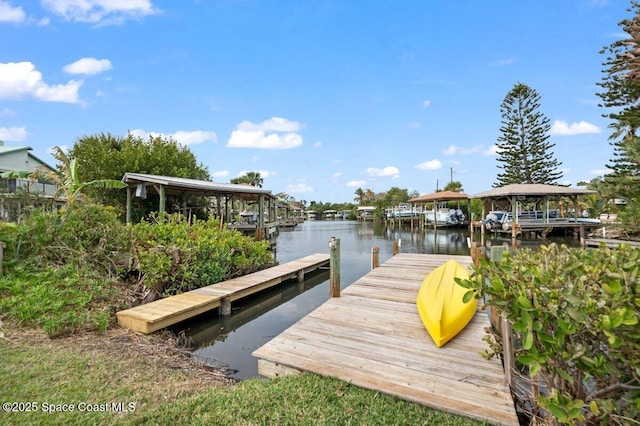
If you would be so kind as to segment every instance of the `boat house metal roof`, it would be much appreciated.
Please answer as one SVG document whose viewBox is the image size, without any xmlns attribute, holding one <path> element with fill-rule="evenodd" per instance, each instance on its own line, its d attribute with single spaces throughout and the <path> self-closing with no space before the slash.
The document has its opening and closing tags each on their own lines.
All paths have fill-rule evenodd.
<svg viewBox="0 0 640 426">
<path fill-rule="evenodd" d="M 424 202 L 445 201 L 466 200 L 470 197 L 468 195 L 463 193 L 448 190 L 446 191 L 441 191 L 423 195 L 410 199 L 409 202 Z"/>
<path fill-rule="evenodd" d="M 588 195 L 597 193 L 597 191 L 555 185 L 539 184 L 512 184 L 501 187 L 495 188 L 491 190 L 472 195 L 470 198 L 478 198 L 482 199 L 493 198 L 498 198 L 518 196 L 527 197 L 550 197 L 555 196 L 559 197 L 566 196 Z"/>
<path fill-rule="evenodd" d="M 154 188 L 154 184 L 163 186 L 166 194 L 175 195 L 186 193 L 197 195 L 219 195 L 226 196 L 249 200 L 254 200 L 258 199 L 260 195 L 275 198 L 271 191 L 250 185 L 225 183 L 218 183 L 194 179 L 135 173 L 126 173 L 122 180 L 130 186 L 136 186 L 139 184 L 143 184 L 149 188 Z"/>
</svg>

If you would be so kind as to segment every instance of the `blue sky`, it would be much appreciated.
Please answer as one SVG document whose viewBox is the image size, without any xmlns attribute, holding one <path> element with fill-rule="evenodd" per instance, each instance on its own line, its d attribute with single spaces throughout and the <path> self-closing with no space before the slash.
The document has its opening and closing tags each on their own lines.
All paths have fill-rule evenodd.
<svg viewBox="0 0 640 426">
<path fill-rule="evenodd" d="M 127 0 L 0 0 L 0 139 L 10 146 L 31 146 L 36 156 L 55 165 L 49 151 L 53 145 L 70 148 L 79 137 L 102 133 L 124 136 L 130 131 L 137 135 L 162 134 L 188 146 L 217 182 L 225 182 L 247 171 L 260 171 L 265 187 L 276 193 L 285 192 L 300 201 L 353 202 L 357 187 L 381 193 L 395 186 L 424 194 L 443 187 L 453 176 L 469 195 L 490 189 L 497 176 L 495 144 L 500 134 L 500 103 L 517 82 L 525 83 L 541 94 L 541 111 L 552 121 L 551 142 L 564 174 L 563 183 L 572 184 L 602 175 L 612 154 L 607 125 L 597 94 L 605 58 L 600 49 L 626 36 L 617 24 L 629 16 L 627 0 L 523 1 L 506 0 L 484 1 L 213 0 L 181 1 Z"/>
</svg>

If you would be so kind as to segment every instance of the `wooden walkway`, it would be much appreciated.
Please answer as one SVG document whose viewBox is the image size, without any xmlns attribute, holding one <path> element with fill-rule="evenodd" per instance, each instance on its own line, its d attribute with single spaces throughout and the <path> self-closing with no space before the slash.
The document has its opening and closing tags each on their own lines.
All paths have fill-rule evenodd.
<svg viewBox="0 0 640 426">
<path fill-rule="evenodd" d="M 620 244 L 625 244 L 629 245 L 633 248 L 640 248 L 640 241 L 625 240 L 617 239 L 595 238 L 587 238 L 586 241 L 586 247 L 598 247 L 604 245 L 609 248 L 618 248 Z"/>
<path fill-rule="evenodd" d="M 364 276 L 343 291 L 341 297 L 331 299 L 253 353 L 258 359 L 258 373 L 269 378 L 306 371 L 338 378 L 362 387 L 375 390 L 444 411 L 498 424 L 518 425 L 513 400 L 499 360 L 486 360 L 478 354 L 488 347 L 482 339 L 489 324 L 487 313 L 480 310 L 466 328 L 457 336 L 441 348 L 436 347 L 422 324 L 415 305 L 418 289 L 426 274 L 452 257 L 467 266 L 472 262 L 469 256 L 399 254 Z"/>
<path fill-rule="evenodd" d="M 329 264 L 329 254 L 315 254 L 306 257 L 250 274 L 145 304 L 117 312 L 118 323 L 123 327 L 144 333 L 150 333 L 185 320 L 213 309 L 220 307 L 223 312 L 230 313 L 230 304 L 234 301 L 274 286 L 290 279 L 296 279 L 301 282 L 305 274 Z"/>
</svg>

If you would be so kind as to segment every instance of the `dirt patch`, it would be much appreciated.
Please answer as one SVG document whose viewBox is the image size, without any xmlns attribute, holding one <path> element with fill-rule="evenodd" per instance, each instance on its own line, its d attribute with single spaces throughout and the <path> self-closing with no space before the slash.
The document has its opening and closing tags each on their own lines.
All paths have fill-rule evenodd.
<svg viewBox="0 0 640 426">
<path fill-rule="evenodd" d="M 180 346 L 179 338 L 168 332 L 145 335 L 118 327 L 109 330 L 102 334 L 90 333 L 77 334 L 65 337 L 52 339 L 40 330 L 25 329 L 0 323 L 0 339 L 9 344 L 39 346 L 91 355 L 98 355 L 119 360 L 126 359 L 138 359 L 146 361 L 145 365 L 152 365 L 153 372 L 145 372 L 160 377 L 168 370 L 181 372 L 186 385 L 192 390 L 205 389 L 214 386 L 227 386 L 236 383 L 234 379 L 227 377 L 224 371 L 192 359 L 188 350 Z"/>
</svg>

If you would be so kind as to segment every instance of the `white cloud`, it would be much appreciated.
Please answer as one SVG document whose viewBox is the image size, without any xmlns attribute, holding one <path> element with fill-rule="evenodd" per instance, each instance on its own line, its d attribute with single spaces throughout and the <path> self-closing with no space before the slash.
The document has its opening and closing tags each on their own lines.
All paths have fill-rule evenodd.
<svg viewBox="0 0 640 426">
<path fill-rule="evenodd" d="M 414 166 L 416 169 L 423 170 L 437 170 L 441 168 L 442 164 L 440 160 L 435 159 L 433 160 L 427 161 Z"/>
<path fill-rule="evenodd" d="M 334 178 L 338 178 L 342 176 L 342 172 L 336 172 L 332 174 L 333 179 Z"/>
<path fill-rule="evenodd" d="M 0 99 L 20 99 L 24 96 L 31 96 L 39 100 L 53 102 L 77 103 L 79 90 L 83 82 L 72 80 L 65 84 L 48 85 L 42 81 L 42 74 L 36 70 L 34 65 L 29 62 L 22 62 L 18 63 L 12 62 L 10 63 L 0 63 Z"/>
<path fill-rule="evenodd" d="M 113 68 L 111 62 L 107 59 L 103 59 L 99 60 L 94 58 L 82 58 L 70 64 L 66 65 L 63 69 L 64 72 L 71 74 L 93 75 L 109 70 Z"/>
<path fill-rule="evenodd" d="M 286 190 L 287 193 L 304 193 L 313 192 L 314 188 L 310 186 L 307 184 L 303 183 L 299 183 L 297 184 L 291 184 L 287 185 Z"/>
<path fill-rule="evenodd" d="M 361 187 L 366 185 L 367 181 L 363 180 L 353 180 L 355 181 L 350 181 L 346 183 L 346 186 L 351 187 Z"/>
<path fill-rule="evenodd" d="M 15 114 L 16 113 L 12 110 L 8 108 L 4 108 L 3 110 L 0 110 L 0 117 L 5 116 L 14 116 Z"/>
<path fill-rule="evenodd" d="M 21 23 L 26 21 L 26 15 L 21 7 L 14 7 L 8 2 L 0 0 L 0 22 L 13 23 Z"/>
<path fill-rule="evenodd" d="M 467 155 L 476 153 L 482 150 L 482 146 L 478 145 L 468 148 L 460 147 L 453 144 L 446 148 L 442 151 L 444 155 L 449 156 L 458 154 L 459 155 Z"/>
<path fill-rule="evenodd" d="M 555 120 L 550 130 L 550 135 L 570 135 L 589 134 L 593 134 L 600 133 L 600 128 L 596 126 L 585 121 L 576 122 L 569 124 L 567 122 L 560 120 Z"/>
<path fill-rule="evenodd" d="M 604 175 L 612 173 L 612 170 L 610 169 L 593 169 L 595 170 L 591 170 L 590 173 L 597 176 L 604 176 Z"/>
<path fill-rule="evenodd" d="M 42 6 L 50 12 L 63 18 L 70 21 L 83 22 L 95 24 L 120 24 L 129 19 L 138 19 L 147 16 L 159 13 L 159 10 L 154 8 L 150 0 L 41 0 Z"/>
<path fill-rule="evenodd" d="M 484 155 L 489 156 L 493 156 L 498 155 L 498 154 L 500 151 L 499 147 L 495 144 L 493 145 L 483 152 Z"/>
<path fill-rule="evenodd" d="M 0 140 L 7 141 L 21 141 L 25 139 L 27 135 L 26 128 L 24 127 L 0 127 Z"/>
<path fill-rule="evenodd" d="M 216 171 L 211 174 L 212 177 L 215 178 L 225 178 L 229 176 L 230 172 L 226 170 L 222 170 L 220 171 Z"/>
<path fill-rule="evenodd" d="M 322 141 L 317 141 L 315 142 L 314 142 L 313 146 L 316 148 L 321 148 L 323 145 Z"/>
<path fill-rule="evenodd" d="M 129 130 L 132 135 L 144 139 L 148 138 L 149 136 L 154 137 L 170 138 L 186 146 L 207 142 L 217 142 L 217 136 L 215 132 L 211 131 L 177 131 L 171 134 L 155 132 L 147 132 L 142 129 Z"/>
<path fill-rule="evenodd" d="M 382 169 L 376 168 L 367 168 L 367 172 L 370 176 L 381 177 L 391 177 L 395 179 L 399 177 L 400 172 L 398 168 L 394 166 L 387 166 Z"/>
<path fill-rule="evenodd" d="M 422 104 L 423 106 L 423 108 L 427 108 L 431 105 L 431 101 L 429 100 L 424 100 Z"/>
<path fill-rule="evenodd" d="M 302 145 L 303 141 L 302 137 L 298 132 L 303 127 L 299 122 L 291 121 L 278 117 L 273 117 L 258 124 L 247 121 L 240 122 L 232 133 L 227 143 L 226 147 L 241 148 L 278 149 L 290 149 Z"/>
</svg>

